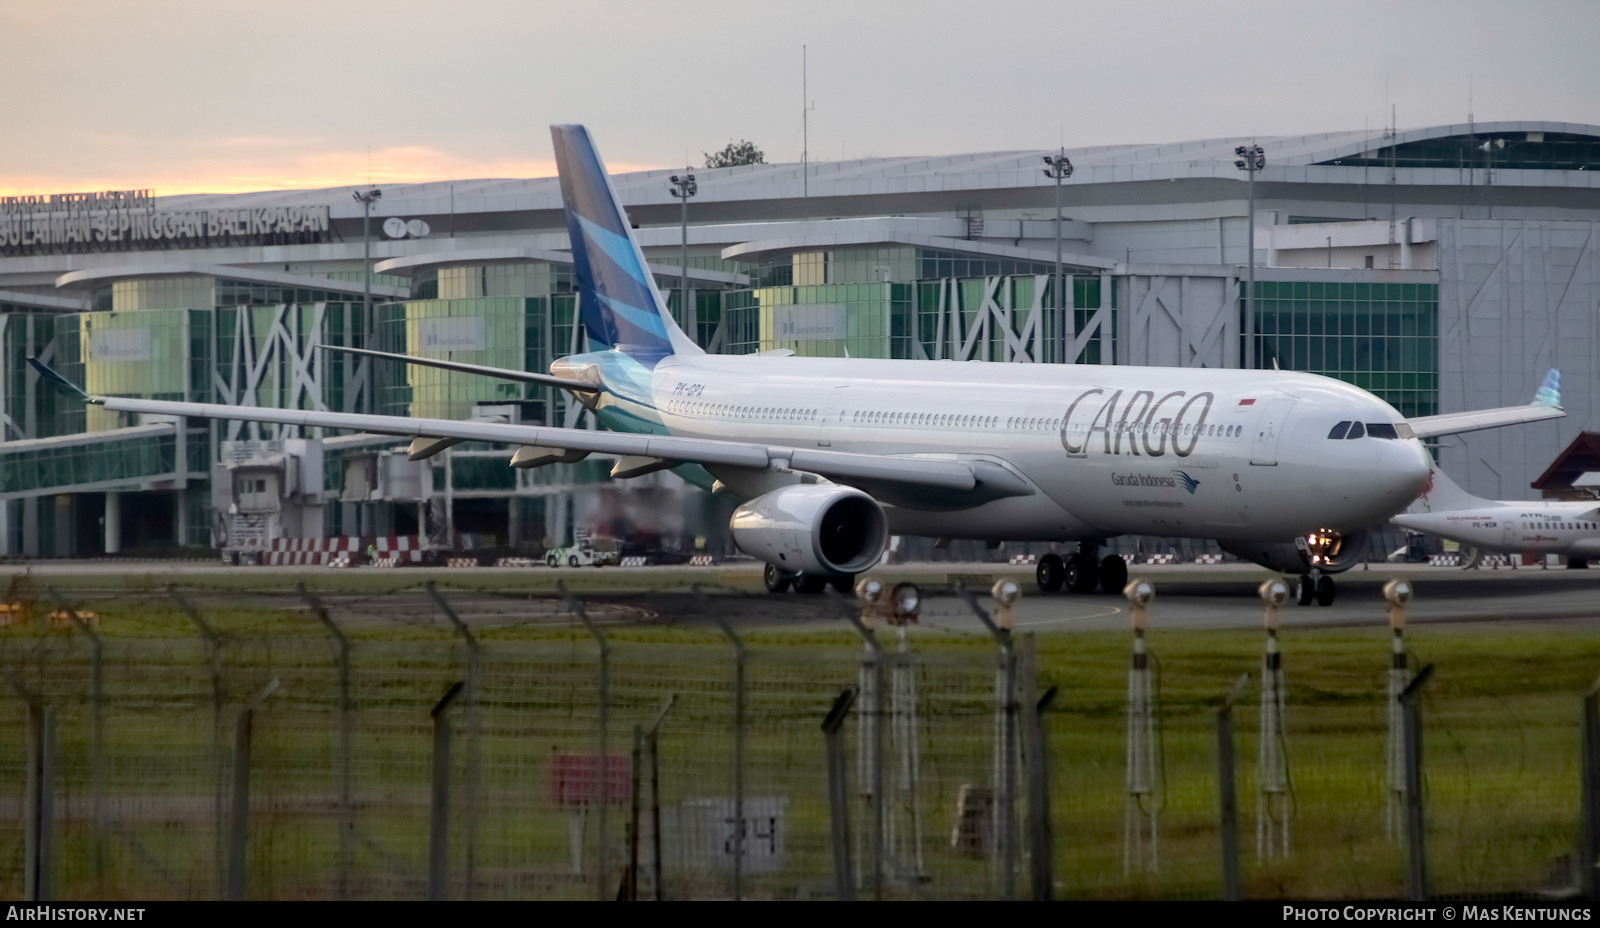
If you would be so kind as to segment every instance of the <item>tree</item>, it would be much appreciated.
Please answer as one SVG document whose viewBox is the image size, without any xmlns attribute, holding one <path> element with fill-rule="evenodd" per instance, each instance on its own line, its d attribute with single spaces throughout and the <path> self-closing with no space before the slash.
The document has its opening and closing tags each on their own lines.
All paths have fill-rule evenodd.
<svg viewBox="0 0 1600 928">
<path fill-rule="evenodd" d="M 730 167 L 765 163 L 764 153 L 751 142 L 742 139 L 737 142 L 731 142 L 722 150 L 716 153 L 703 153 L 705 157 L 705 167 L 710 168 Z"/>
</svg>

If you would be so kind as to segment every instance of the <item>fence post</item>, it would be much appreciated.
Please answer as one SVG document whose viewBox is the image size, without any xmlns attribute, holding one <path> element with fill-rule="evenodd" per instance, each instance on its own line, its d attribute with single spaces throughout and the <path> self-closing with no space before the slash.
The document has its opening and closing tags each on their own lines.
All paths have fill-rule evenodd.
<svg viewBox="0 0 1600 928">
<path fill-rule="evenodd" d="M 1263 603 L 1263 622 L 1266 634 L 1261 673 L 1257 776 L 1256 846 L 1258 859 L 1272 860 L 1275 856 L 1287 857 L 1289 849 L 1289 772 L 1285 749 L 1285 690 L 1278 631 L 1281 624 L 1281 608 L 1290 599 L 1287 583 L 1280 578 L 1266 581 L 1259 586 L 1258 593 Z M 1280 809 L 1276 815 L 1273 811 L 1275 804 Z"/>
<path fill-rule="evenodd" d="M 629 850 L 629 864 L 624 895 L 624 901 L 638 901 L 638 893 L 641 810 L 640 796 L 641 786 L 641 767 L 643 747 L 643 727 L 637 723 L 633 726 L 631 744 L 630 799 Z"/>
<path fill-rule="evenodd" d="M 249 791 L 254 711 L 278 688 L 279 679 L 275 676 L 251 697 L 239 714 L 236 722 L 233 767 L 233 797 L 227 868 L 226 898 L 230 901 L 243 901 L 246 885 L 248 824 L 249 812 Z"/>
<path fill-rule="evenodd" d="M 1405 801 L 1408 869 L 1407 874 L 1407 896 L 1411 901 L 1425 901 L 1428 897 L 1424 807 L 1422 791 L 1423 741 L 1420 699 L 1421 691 L 1433 674 L 1433 664 L 1423 667 L 1399 697 L 1404 710 L 1405 746 Z"/>
<path fill-rule="evenodd" d="M 1236 702 L 1242 695 L 1249 681 L 1249 674 L 1241 674 L 1216 711 L 1216 728 L 1218 768 L 1221 859 L 1222 869 L 1222 898 L 1228 901 L 1237 901 L 1241 895 L 1237 828 L 1237 807 L 1232 710 Z"/>
<path fill-rule="evenodd" d="M 339 832 L 337 848 L 337 893 L 340 900 L 349 899 L 355 828 L 353 798 L 353 706 L 351 691 L 351 650 L 349 641 L 318 598 L 298 581 L 295 590 L 306 601 L 312 612 L 333 637 L 337 647 L 339 734 L 337 773 L 339 784 Z"/>
<path fill-rule="evenodd" d="M 467 652 L 465 684 L 463 695 L 467 726 L 464 783 L 464 899 L 471 900 L 475 895 L 475 864 L 480 792 L 480 732 L 479 701 L 480 671 L 480 644 L 471 631 L 437 590 L 433 581 L 429 580 L 424 585 L 426 592 L 464 641 Z"/>
<path fill-rule="evenodd" d="M 874 902 L 883 899 L 885 852 L 885 821 L 888 807 L 884 771 L 884 744 L 882 718 L 884 679 L 884 652 L 873 628 L 885 589 L 877 579 L 859 581 L 857 588 L 859 611 L 845 608 L 844 613 L 865 643 L 859 690 L 863 704 L 860 714 L 862 723 L 862 764 L 870 781 L 867 785 L 870 811 L 869 832 L 872 859 L 870 885 Z"/>
<path fill-rule="evenodd" d="M 37 695 L 26 689 L 14 675 L 6 681 L 27 706 L 28 718 L 26 752 L 26 773 L 23 899 L 30 902 L 48 902 L 52 894 L 51 880 L 54 824 L 53 819 L 54 779 L 55 721 L 53 710 L 43 704 Z"/>
<path fill-rule="evenodd" d="M 1011 624 L 1011 607 L 1020 595 L 1020 586 L 1011 580 L 1000 580 L 990 591 L 997 604 L 996 618 L 992 618 L 977 602 L 972 592 L 960 586 L 958 591 L 972 612 L 989 631 L 998 646 L 998 665 L 996 685 L 996 773 L 997 811 L 995 825 L 996 848 L 1000 861 L 1000 897 L 1008 902 L 1016 898 L 1019 850 L 1015 832 L 1017 724 L 1018 707 L 1016 679 L 1017 661 Z"/>
<path fill-rule="evenodd" d="M 1058 686 L 1051 686 L 1037 702 L 1029 699 L 1025 704 L 1027 715 L 1025 730 L 1029 788 L 1028 806 L 1032 900 L 1037 901 L 1051 901 L 1053 897 L 1053 835 L 1051 817 L 1049 774 L 1049 752 L 1044 716 L 1060 692 Z M 1033 689 L 1025 688 L 1024 693 L 1031 693 Z"/>
<path fill-rule="evenodd" d="M 660 902 L 665 898 L 663 873 L 658 738 L 660 727 L 675 701 L 676 694 L 669 694 L 645 735 L 650 761 L 651 816 L 652 846 L 652 868 L 654 900 Z"/>
<path fill-rule="evenodd" d="M 597 813 L 597 854 L 596 897 L 598 901 L 608 901 L 609 850 L 607 842 L 609 787 L 609 758 L 607 754 L 609 727 L 610 654 L 608 639 L 588 615 L 581 601 L 568 590 L 563 581 L 557 580 L 557 588 L 571 611 L 576 615 L 597 643 L 599 651 L 597 693 L 596 759 L 598 808 Z"/>
<path fill-rule="evenodd" d="M 168 584 L 166 589 L 169 596 L 197 629 L 206 644 L 211 682 L 212 702 L 212 727 L 211 760 L 213 787 L 213 834 L 215 873 L 214 889 L 221 889 L 224 861 L 224 756 L 222 711 L 225 697 L 221 655 L 221 637 L 188 600 L 178 592 L 174 584 Z"/>
<path fill-rule="evenodd" d="M 853 867 L 850 858 L 850 841 L 848 817 L 848 790 L 841 729 L 858 692 L 857 687 L 851 686 L 844 689 L 836 699 L 822 724 L 825 740 L 827 765 L 835 897 L 837 901 L 854 901 Z"/>
<path fill-rule="evenodd" d="M 1413 593 L 1408 580 L 1396 579 L 1388 582 L 1382 590 L 1389 605 L 1388 615 L 1391 632 L 1391 649 L 1387 685 L 1388 735 L 1386 765 L 1387 784 L 1386 829 L 1390 839 L 1397 838 L 1404 805 L 1405 780 L 1404 765 L 1405 746 L 1404 711 L 1399 697 L 1410 681 L 1409 662 L 1404 641 L 1406 606 Z"/>
<path fill-rule="evenodd" d="M 692 588 L 703 613 L 712 618 L 734 647 L 735 655 L 734 719 L 734 828 L 733 901 L 743 901 L 743 874 L 746 843 L 744 806 L 745 790 L 746 716 L 746 671 L 747 655 L 743 641 L 722 616 L 713 612 L 702 591 L 696 586 Z"/>
<path fill-rule="evenodd" d="M 458 681 L 451 686 L 431 711 L 433 742 L 427 897 L 429 901 L 445 901 L 448 897 L 448 829 L 451 740 L 451 725 L 447 710 L 464 688 L 464 682 Z"/>
<path fill-rule="evenodd" d="M 1579 889 L 1584 897 L 1592 899 L 1600 897 L 1600 880 L 1596 879 L 1596 867 L 1600 860 L 1600 679 L 1597 679 L 1585 693 L 1582 704 L 1582 794 L 1579 860 Z"/>
<path fill-rule="evenodd" d="M 103 667 L 103 644 L 99 635 L 80 615 L 74 604 L 69 602 L 51 585 L 46 590 L 58 609 L 65 613 L 72 627 L 89 639 L 91 655 L 91 712 L 90 779 L 93 830 L 92 847 L 92 867 L 97 884 L 103 883 L 105 866 L 106 811 L 105 806 L 104 757 L 105 702 Z"/>
</svg>

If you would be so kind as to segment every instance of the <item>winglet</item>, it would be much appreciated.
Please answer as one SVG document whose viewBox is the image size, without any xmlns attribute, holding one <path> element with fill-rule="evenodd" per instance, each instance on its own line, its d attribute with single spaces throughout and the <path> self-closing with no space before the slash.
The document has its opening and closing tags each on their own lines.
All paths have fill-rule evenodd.
<svg viewBox="0 0 1600 928">
<path fill-rule="evenodd" d="M 63 376 L 34 357 L 28 357 L 27 361 L 48 385 L 63 394 L 91 404 L 99 404 L 103 401 L 91 396 Z"/>
<path fill-rule="evenodd" d="M 1531 405 L 1561 408 L 1560 394 L 1560 374 L 1558 369 L 1552 368 L 1548 372 L 1542 384 L 1539 388 Z"/>
</svg>

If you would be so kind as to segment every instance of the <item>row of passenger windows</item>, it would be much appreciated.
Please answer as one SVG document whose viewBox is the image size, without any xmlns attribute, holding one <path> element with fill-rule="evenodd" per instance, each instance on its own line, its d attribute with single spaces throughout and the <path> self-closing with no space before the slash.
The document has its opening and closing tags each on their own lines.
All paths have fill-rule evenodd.
<svg viewBox="0 0 1600 928">
<path fill-rule="evenodd" d="M 1165 421 L 1154 423 L 1147 421 L 1137 421 L 1132 423 L 1119 423 L 1108 430 L 1113 434 L 1126 433 L 1157 435 L 1171 435 L 1233 438 L 1243 435 L 1243 425 L 1171 424 Z M 1098 428 L 1089 424 L 1081 423 L 1074 427 L 1075 432 L 1083 433 Z"/>
<path fill-rule="evenodd" d="M 1001 417 L 990 416 L 863 410 L 846 413 L 845 420 L 853 424 L 923 426 L 928 427 L 1001 428 Z M 674 401 L 669 407 L 669 412 L 688 415 L 707 415 L 751 419 L 798 421 L 811 421 L 818 417 L 819 411 L 814 409 L 754 407 Z M 1012 417 L 1005 420 L 1004 427 L 1008 429 L 1037 430 L 1060 430 L 1061 418 L 1027 417 Z M 1159 434 L 1195 435 L 1197 427 L 1191 423 L 1174 428 L 1165 423 L 1143 423 L 1143 431 Z M 1237 437 L 1243 434 L 1243 426 L 1224 426 L 1213 424 L 1198 426 L 1200 435 L 1216 437 Z M 1112 430 L 1125 433 L 1141 431 L 1140 423 L 1122 423 Z M 1079 426 L 1080 432 L 1088 426 Z"/>
<path fill-rule="evenodd" d="M 1336 424 L 1329 433 L 1328 438 L 1334 440 L 1350 440 L 1368 437 L 1393 440 L 1401 437 L 1395 425 L 1391 423 L 1367 423 L 1345 420 Z"/>
<path fill-rule="evenodd" d="M 948 414 L 918 413 L 891 411 L 858 411 L 848 414 L 848 421 L 861 424 L 877 424 L 945 427 L 966 427 L 989 428 L 998 427 L 1000 417 Z"/>
<path fill-rule="evenodd" d="M 1595 530 L 1598 524 L 1586 521 L 1572 522 L 1534 522 L 1522 521 L 1522 529 L 1555 531 L 1568 530 Z"/>
<path fill-rule="evenodd" d="M 695 403 L 686 401 L 673 401 L 668 408 L 669 412 L 687 415 L 706 415 L 777 421 L 807 421 L 816 419 L 819 411 L 814 409 L 779 407 L 754 407 L 720 404 Z"/>
</svg>

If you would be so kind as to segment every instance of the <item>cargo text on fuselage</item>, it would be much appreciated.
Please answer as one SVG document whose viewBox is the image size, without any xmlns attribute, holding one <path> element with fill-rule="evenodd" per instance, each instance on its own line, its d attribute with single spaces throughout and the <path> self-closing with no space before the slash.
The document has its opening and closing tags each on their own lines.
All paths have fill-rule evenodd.
<svg viewBox="0 0 1600 928">
<path fill-rule="evenodd" d="M 1150 390 L 1136 390 L 1124 400 L 1125 389 L 1108 393 L 1104 388 L 1093 388 L 1082 393 L 1068 406 L 1061 429 L 1061 442 L 1069 457 L 1086 457 L 1092 447 L 1104 454 L 1161 457 L 1169 451 L 1180 458 L 1193 453 L 1206 428 L 1206 421 L 1214 403 L 1214 394 L 1208 391 L 1190 395 L 1181 390 L 1169 392 L 1159 398 Z"/>
</svg>

